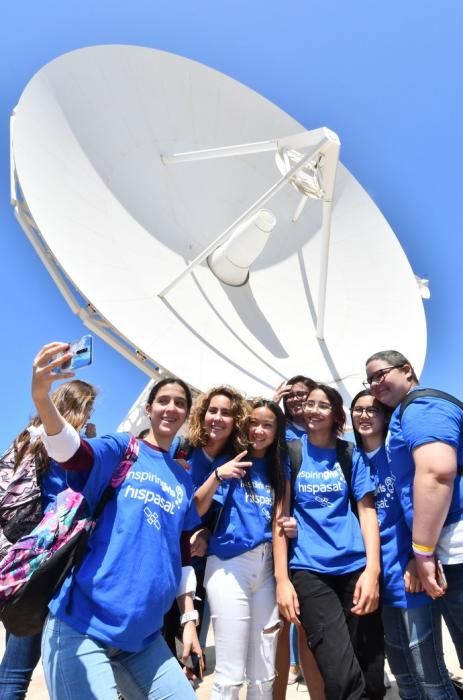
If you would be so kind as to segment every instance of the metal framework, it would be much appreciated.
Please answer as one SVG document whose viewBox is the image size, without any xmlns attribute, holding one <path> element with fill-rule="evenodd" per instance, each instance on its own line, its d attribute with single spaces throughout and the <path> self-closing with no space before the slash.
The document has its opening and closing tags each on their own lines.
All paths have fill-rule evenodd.
<svg viewBox="0 0 463 700">
<path fill-rule="evenodd" d="M 239 227 L 244 225 L 282 189 L 290 182 L 301 194 L 302 198 L 293 217 L 293 222 L 298 219 L 309 196 L 323 200 L 322 238 L 318 308 L 316 334 L 320 340 L 324 340 L 324 329 L 332 212 L 332 202 L 340 145 L 339 139 L 335 133 L 323 127 L 284 138 L 173 154 L 162 154 L 161 158 L 165 165 L 270 152 L 277 153 L 277 165 L 283 175 L 198 255 L 167 285 L 157 295 L 163 299 L 173 288 L 221 245 L 227 241 Z M 320 170 L 322 164 L 324 170 L 323 187 L 320 183 Z M 308 183 L 308 170 L 315 185 L 312 189 Z M 310 149 L 304 155 L 296 149 Z"/>
<path fill-rule="evenodd" d="M 14 112 L 10 119 L 10 198 L 16 218 L 31 244 L 73 313 L 77 315 L 87 327 L 149 377 L 158 378 L 172 374 L 159 365 L 154 359 L 146 355 L 136 347 L 104 318 L 92 304 L 73 283 L 59 264 L 45 241 L 33 217 L 23 196 L 17 175 L 12 146 L 14 137 Z M 84 301 L 83 305 L 80 301 L 79 297 Z"/>
</svg>

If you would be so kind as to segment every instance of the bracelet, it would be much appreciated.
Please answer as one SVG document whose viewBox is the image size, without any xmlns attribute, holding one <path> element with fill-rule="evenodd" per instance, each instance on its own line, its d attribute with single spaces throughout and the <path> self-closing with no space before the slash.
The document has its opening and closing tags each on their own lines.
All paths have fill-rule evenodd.
<svg viewBox="0 0 463 700">
<path fill-rule="evenodd" d="M 435 551 L 435 547 L 432 546 L 420 545 L 412 541 L 412 548 L 415 555 L 421 557 L 426 558 L 430 558 L 434 556 Z"/>
<path fill-rule="evenodd" d="M 198 610 L 193 610 L 182 614 L 180 618 L 180 625 L 183 626 L 188 622 L 190 621 L 194 621 L 197 627 L 199 624 L 199 614 Z"/>
<path fill-rule="evenodd" d="M 219 483 L 223 482 L 224 481 L 223 477 L 221 477 L 218 471 L 218 468 L 216 468 L 214 472 L 216 479 Z"/>
</svg>

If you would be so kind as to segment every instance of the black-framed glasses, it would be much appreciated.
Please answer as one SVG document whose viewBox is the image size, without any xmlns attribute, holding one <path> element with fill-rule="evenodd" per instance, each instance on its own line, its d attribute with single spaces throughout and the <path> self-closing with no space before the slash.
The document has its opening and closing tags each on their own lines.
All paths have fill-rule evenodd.
<svg viewBox="0 0 463 700">
<path fill-rule="evenodd" d="M 364 412 L 369 418 L 373 418 L 379 415 L 380 411 L 377 407 L 373 406 L 361 407 L 363 406 L 356 406 L 351 410 L 352 415 L 359 418 L 363 416 Z"/>
<path fill-rule="evenodd" d="M 398 368 L 402 368 L 405 364 L 400 364 L 398 365 L 390 366 L 379 370 L 362 382 L 364 387 L 368 389 L 369 388 L 374 385 L 380 384 L 389 373 L 394 369 Z"/>
</svg>

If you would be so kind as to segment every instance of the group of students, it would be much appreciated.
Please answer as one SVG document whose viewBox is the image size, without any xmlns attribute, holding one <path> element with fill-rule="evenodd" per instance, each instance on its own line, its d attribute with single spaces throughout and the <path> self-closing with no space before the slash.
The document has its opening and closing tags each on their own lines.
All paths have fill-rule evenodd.
<svg viewBox="0 0 463 700">
<path fill-rule="evenodd" d="M 146 408 L 151 428 L 139 445 L 138 458 L 99 519 L 80 569 L 69 576 L 52 600 L 41 642 L 46 683 L 52 700 L 116 699 L 118 690 L 127 699 L 193 696 L 193 691 L 161 632 L 176 596 L 183 630 L 183 663 L 188 666 L 192 652 L 202 657 L 194 595 L 204 585 L 214 631 L 216 660 L 212 699 L 236 700 L 245 681 L 249 698 L 284 699 L 289 663 L 289 622 L 299 627 L 301 660 L 312 700 L 379 699 L 384 696 L 384 646 L 402 698 L 410 700 L 457 698 L 443 659 L 440 619 L 443 612 L 463 664 L 463 489 L 457 464 L 462 464 L 463 409 L 442 398 L 421 396 L 401 414 L 400 403 L 418 383 L 411 364 L 399 352 L 388 351 L 371 356 L 366 364 L 366 389 L 355 396 L 350 407 L 356 446 L 341 439 L 346 422 L 342 398 L 335 389 L 299 375 L 283 383 L 272 400 L 249 400 L 229 386 L 216 387 L 199 398 L 191 412 L 187 442 L 174 440 L 193 406 L 188 387 L 180 379 L 163 379 L 152 388 Z M 42 429 L 40 440 L 48 456 L 47 478 L 42 483 L 68 484 L 84 494 L 91 507 L 96 504 L 127 449 L 130 435 L 123 433 L 87 440 L 78 433 L 82 425 L 69 417 L 50 390 L 67 344 L 51 343 L 43 348 L 34 361 L 32 391 Z M 438 578 L 436 551 L 443 565 L 448 584 Z"/>
</svg>

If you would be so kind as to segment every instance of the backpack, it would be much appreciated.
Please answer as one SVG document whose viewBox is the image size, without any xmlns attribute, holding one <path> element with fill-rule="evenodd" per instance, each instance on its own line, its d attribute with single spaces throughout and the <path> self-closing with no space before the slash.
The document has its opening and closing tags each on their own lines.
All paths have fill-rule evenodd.
<svg viewBox="0 0 463 700">
<path fill-rule="evenodd" d="M 186 436 L 181 436 L 177 445 L 173 458 L 176 459 L 181 459 L 187 461 L 191 455 L 194 449 L 189 440 Z"/>
<path fill-rule="evenodd" d="M 336 441 L 336 449 L 337 459 L 339 463 L 349 490 L 349 499 L 352 511 L 358 518 L 358 506 L 352 492 L 352 463 L 354 447 L 353 443 L 338 438 Z M 291 493 L 294 494 L 295 484 L 296 479 L 302 464 L 302 444 L 300 440 L 296 439 L 287 442 L 288 453 L 291 467 Z"/>
<path fill-rule="evenodd" d="M 15 450 L 12 445 L 0 458 L 0 559 L 4 557 L 11 545 L 34 528 L 40 521 L 43 516 L 42 499 L 40 487 L 37 477 L 35 458 L 33 454 L 27 454 L 15 469 Z"/>
<path fill-rule="evenodd" d="M 6 556 L 0 563 L 0 618 L 7 631 L 17 636 L 30 636 L 40 632 L 48 612 L 48 604 L 73 567 L 75 573 L 83 561 L 89 539 L 102 512 L 115 493 L 115 489 L 121 484 L 130 468 L 138 456 L 139 444 L 137 439 L 130 435 L 129 444 L 122 460 L 115 469 L 110 482 L 103 493 L 93 513 L 91 513 L 83 495 L 68 488 L 59 493 L 55 503 L 49 508 L 40 522 L 29 534 L 22 537 L 11 546 Z"/>
<path fill-rule="evenodd" d="M 407 407 L 418 398 L 423 397 L 430 397 L 443 399 L 457 406 L 463 410 L 463 402 L 452 395 L 443 391 L 427 388 L 419 389 L 409 392 L 400 405 L 399 420 L 401 422 L 403 414 Z M 463 476 L 463 466 L 459 465 L 457 467 L 457 475 Z"/>
</svg>

